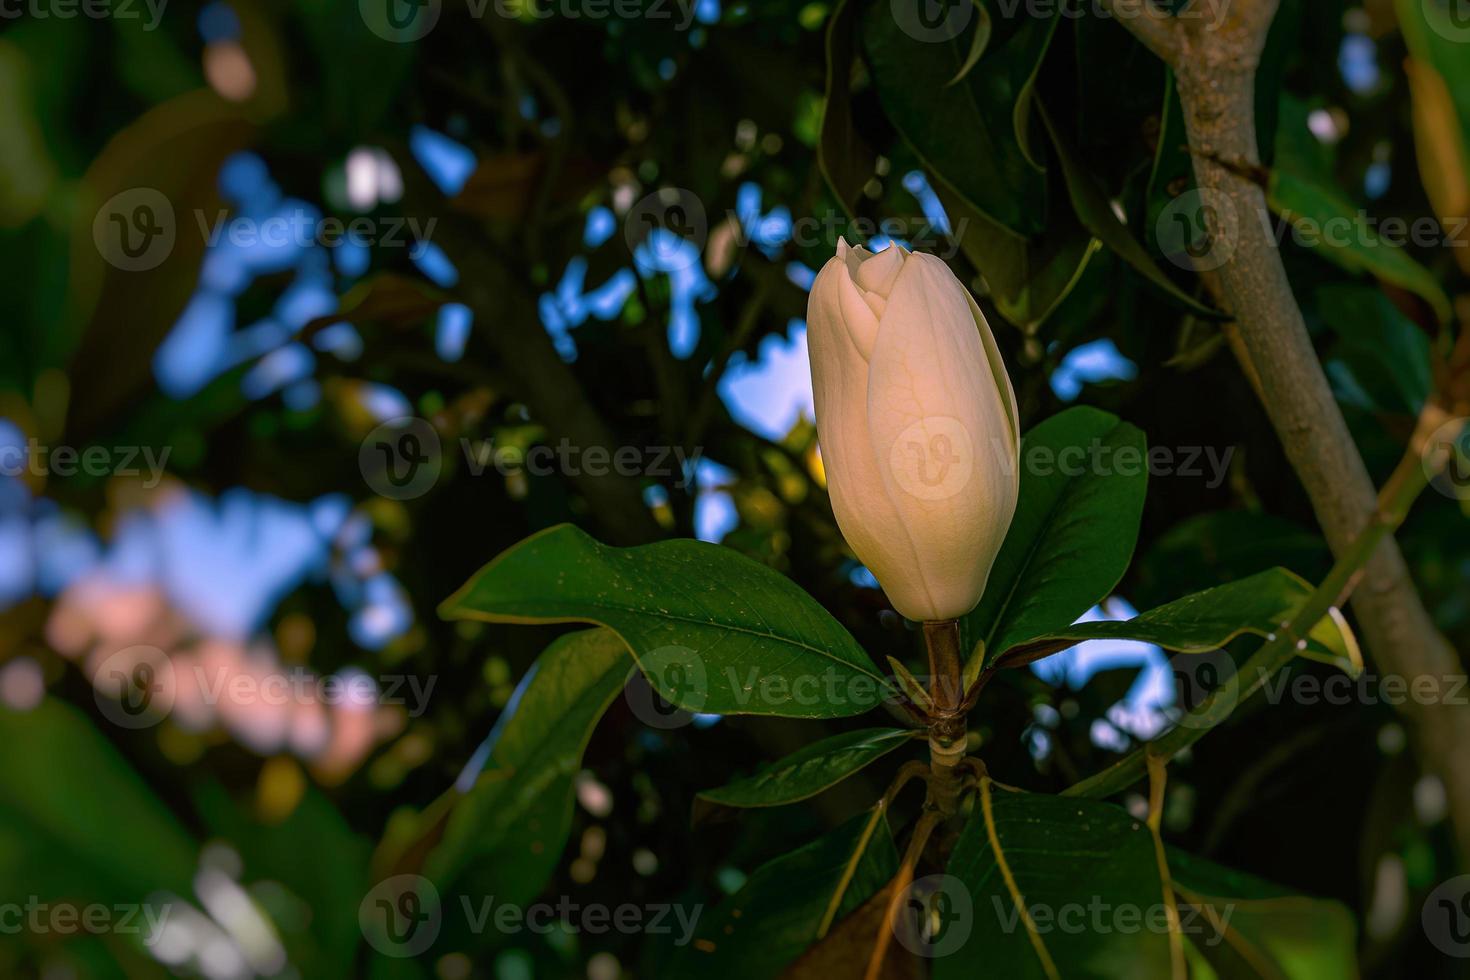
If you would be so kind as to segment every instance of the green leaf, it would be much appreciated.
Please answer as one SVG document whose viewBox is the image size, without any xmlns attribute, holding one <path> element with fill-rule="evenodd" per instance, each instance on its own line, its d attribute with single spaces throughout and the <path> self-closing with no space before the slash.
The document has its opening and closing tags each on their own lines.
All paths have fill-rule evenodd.
<svg viewBox="0 0 1470 980">
<path fill-rule="evenodd" d="M 976 65 L 988 47 L 993 30 L 989 12 L 980 0 L 972 0 L 973 8 L 979 19 L 971 39 L 970 48 L 965 60 L 958 73 L 948 84 L 955 85 L 962 81 Z"/>
<path fill-rule="evenodd" d="M 754 775 L 699 794 L 702 799 L 729 807 L 759 807 L 783 805 L 811 797 L 853 774 L 891 752 L 911 742 L 917 734 L 913 731 L 887 728 L 874 728 L 844 733 L 821 740 L 803 748 Z"/>
<path fill-rule="evenodd" d="M 999 662 L 1005 666 L 1019 666 L 1089 639 L 1139 640 L 1176 651 L 1196 653 L 1218 649 L 1237 636 L 1247 633 L 1269 638 L 1293 616 L 1313 590 L 1309 583 L 1285 569 L 1275 568 L 1229 584 L 1192 594 L 1124 621 L 1102 621 L 1081 623 L 1048 633 L 1008 651 Z M 1361 670 L 1361 656 L 1355 639 L 1340 612 L 1320 620 L 1310 633 L 1301 655 L 1355 671 Z"/>
<path fill-rule="evenodd" d="M 1047 228 L 1031 240 L 1020 238 L 971 209 L 939 180 L 933 186 L 950 218 L 954 232 L 967 259 L 982 274 L 989 289 L 988 297 L 1004 318 L 1027 334 L 1034 334 L 1077 285 L 1091 258 L 1102 245 L 1077 221 L 1070 208 L 1055 207 Z"/>
<path fill-rule="evenodd" d="M 1286 889 L 1171 848 L 1166 852 L 1182 915 L 1190 915 L 1199 932 L 1188 937 L 1221 980 L 1313 978 L 1358 976 L 1356 931 L 1351 913 L 1337 902 L 1296 895 Z"/>
<path fill-rule="evenodd" d="M 1257 140 L 1260 159 L 1269 167 L 1279 151 L 1276 144 L 1280 109 L 1290 97 L 1285 82 L 1288 68 L 1300 49 L 1300 36 L 1304 13 L 1303 0 L 1281 0 L 1271 21 L 1266 40 L 1260 55 L 1255 78 L 1254 93 Z"/>
<path fill-rule="evenodd" d="M 1110 592 L 1126 570 L 1136 542 L 1147 485 L 1146 443 L 1142 432 L 1107 412 L 1080 406 L 1063 411 L 1034 427 L 1022 441 L 1019 497 L 1016 512 L 980 603 L 963 621 L 968 647 L 983 640 L 990 658 L 1025 641 L 1068 626 Z"/>
<path fill-rule="evenodd" d="M 628 549 L 605 546 L 571 525 L 559 525 L 529 537 L 488 564 L 439 609 L 444 618 L 526 623 L 590 622 L 611 628 L 625 641 L 654 688 L 669 701 L 693 712 L 819 718 L 851 716 L 869 710 L 888 694 L 886 682 L 853 638 L 824 609 L 790 580 L 726 547 L 690 540 L 673 540 Z"/>
<path fill-rule="evenodd" d="M 1317 312 L 1341 340 L 1335 351 L 1349 368 L 1355 381 L 1367 391 L 1378 410 L 1418 415 L 1433 386 L 1430 340 L 1417 325 L 1397 309 L 1379 289 L 1361 285 L 1339 284 L 1318 288 L 1316 295 Z"/>
<path fill-rule="evenodd" d="M 199 846 L 106 738 L 75 708 L 49 697 L 27 712 L 0 707 L 0 740 L 11 748 L 0 756 L 0 870 L 12 894 L 35 893 L 43 898 L 136 903 L 161 890 L 184 896 L 192 895 Z"/>
<path fill-rule="evenodd" d="M 1037 945 L 1042 946 L 1061 977 L 1169 978 L 1171 969 L 1165 898 L 1152 835 L 1146 825 L 1119 808 L 1098 802 L 1066 800 L 1052 796 L 989 789 L 993 822 L 981 800 L 965 826 L 947 868 L 947 929 L 968 928 L 968 934 L 952 953 L 934 958 L 934 980 L 983 976 L 1026 978 L 1047 976 Z M 957 939 L 940 932 L 935 946 Z M 1035 930 L 1021 917 L 1020 908 L 1025 908 Z"/>
<path fill-rule="evenodd" d="M 1454 104 L 1462 143 L 1470 132 L 1470 58 L 1465 58 L 1466 43 L 1470 41 L 1470 28 L 1465 25 L 1462 17 L 1450 12 L 1461 10 L 1451 2 L 1424 2 L 1420 0 L 1396 0 L 1395 6 L 1403 36 L 1412 57 L 1433 67 L 1443 78 Z"/>
<path fill-rule="evenodd" d="M 893 672 L 894 681 L 902 691 L 921 711 L 932 712 L 934 708 L 932 697 L 919 681 L 902 663 L 892 656 L 888 656 L 887 660 Z"/>
<path fill-rule="evenodd" d="M 1268 199 L 1272 211 L 1299 230 L 1294 239 L 1347 272 L 1365 272 L 1416 294 L 1426 301 L 1442 323 L 1449 322 L 1451 312 L 1448 298 L 1434 276 L 1403 249 L 1380 238 L 1361 210 L 1333 186 L 1303 178 L 1277 167 L 1271 174 Z"/>
<path fill-rule="evenodd" d="M 199 784 L 195 793 L 195 805 L 211 836 L 228 840 L 241 857 L 245 881 L 268 880 L 281 884 L 312 909 L 311 929 L 281 935 L 291 963 L 306 976 L 349 976 L 363 937 L 357 913 L 364 894 L 373 885 L 368 875 L 371 844 L 352 830 L 337 807 L 318 788 L 310 787 L 290 814 L 281 821 L 264 822 L 248 808 L 230 797 L 223 785 L 212 780 Z M 311 854 L 311 862 L 300 860 L 303 853 Z"/>
<path fill-rule="evenodd" d="M 440 843 L 428 856 L 424 872 L 443 889 L 474 864 L 474 889 L 509 903 L 523 903 L 535 897 L 557 865 L 570 832 L 576 777 L 584 751 L 599 719 L 621 691 L 634 666 L 625 646 L 612 631 L 601 629 L 571 633 L 556 640 L 538 658 L 491 735 L 485 768 L 454 806 Z"/>
<path fill-rule="evenodd" d="M 1072 205 L 1083 226 L 1166 296 L 1172 299 L 1182 308 L 1202 316 L 1218 319 L 1223 318 L 1223 314 L 1201 303 L 1182 290 L 1164 273 L 1115 212 L 1106 193 L 1097 180 L 1076 157 L 1044 109 L 1040 113 L 1056 151 Z"/>
<path fill-rule="evenodd" d="M 1147 186 L 1144 227 L 1145 241 L 1156 250 L 1159 246 L 1157 238 L 1160 215 L 1174 198 L 1195 188 L 1193 165 L 1188 149 L 1184 115 L 1177 89 L 1177 82 L 1172 71 L 1166 71 L 1158 140 Z"/>
<path fill-rule="evenodd" d="M 1228 583 L 1280 565 L 1310 581 L 1321 581 L 1332 564 L 1331 553 L 1319 533 L 1272 514 L 1240 510 L 1227 510 L 1194 515 L 1164 532 L 1135 564 L 1137 582 L 1129 596 L 1139 608 L 1161 605 L 1178 595 Z"/>
<path fill-rule="evenodd" d="M 698 977 L 703 979 L 775 977 L 815 941 L 835 894 L 842 889 L 833 921 L 838 921 L 883 887 L 897 870 L 898 856 L 882 809 L 858 815 L 821 838 L 765 864 L 753 872 L 741 890 L 700 918 L 694 941 L 684 946 L 666 974 L 671 977 Z"/>
<path fill-rule="evenodd" d="M 855 3 L 840 0 L 829 20 L 825 37 L 827 68 L 824 102 L 817 151 L 820 170 L 841 206 L 850 216 L 865 184 L 874 174 L 876 154 L 857 134 L 852 117 L 851 77 L 854 65 Z"/>
<path fill-rule="evenodd" d="M 867 64 L 885 113 L 928 168 L 975 211 L 1022 238 L 1037 234 L 1045 229 L 1045 175 L 1026 145 L 1032 82 L 1055 29 L 1057 17 L 1030 16 L 1024 10 L 1007 17 L 1003 8 L 988 2 L 989 18 L 974 17 L 973 9 L 957 5 L 944 23 L 933 27 L 920 23 L 917 16 L 901 17 L 887 4 L 872 4 L 863 14 L 860 28 Z M 992 33 L 981 59 L 958 83 L 949 84 L 964 69 L 976 32 L 988 24 Z"/>
</svg>

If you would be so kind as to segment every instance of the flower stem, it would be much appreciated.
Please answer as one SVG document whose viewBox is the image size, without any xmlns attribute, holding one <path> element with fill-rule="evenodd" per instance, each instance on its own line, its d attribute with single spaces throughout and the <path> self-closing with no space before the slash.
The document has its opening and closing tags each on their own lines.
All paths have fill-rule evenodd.
<svg viewBox="0 0 1470 980">
<path fill-rule="evenodd" d="M 964 694 L 960 626 L 957 619 L 924 622 L 923 632 L 929 663 L 931 700 L 934 704 L 930 712 L 929 739 L 931 765 L 930 802 L 943 818 L 952 817 L 958 809 L 961 787 L 960 771 L 956 768 L 964 756 L 966 745 L 966 718 L 962 706 Z"/>
</svg>

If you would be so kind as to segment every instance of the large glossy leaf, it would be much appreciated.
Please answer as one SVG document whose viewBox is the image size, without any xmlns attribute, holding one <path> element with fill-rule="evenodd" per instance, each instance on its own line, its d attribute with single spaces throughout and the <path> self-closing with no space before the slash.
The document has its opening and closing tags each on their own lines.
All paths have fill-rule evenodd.
<svg viewBox="0 0 1470 980">
<path fill-rule="evenodd" d="M 1337 902 L 1301 896 L 1252 876 L 1216 865 L 1171 848 L 1168 852 L 1171 874 L 1183 914 L 1198 927 L 1188 938 L 1221 980 L 1290 980 L 1358 976 L 1355 927 L 1351 913 Z"/>
<path fill-rule="evenodd" d="M 1172 299 L 1182 308 L 1203 316 L 1218 318 L 1222 316 L 1218 311 L 1197 301 L 1168 278 L 1115 212 L 1104 189 L 1071 150 L 1066 141 L 1044 110 L 1041 115 L 1056 150 L 1071 202 L 1078 218 L 1085 228 L 1166 296 Z"/>
<path fill-rule="evenodd" d="M 1267 513 L 1237 510 L 1200 513 L 1163 532 L 1135 564 L 1138 582 L 1130 595 L 1137 607 L 1162 605 L 1178 595 L 1232 582 L 1279 565 L 1311 581 L 1319 581 L 1331 567 L 1332 555 L 1320 535 L 1301 525 Z"/>
<path fill-rule="evenodd" d="M 1463 21 L 1463 9 L 1454 2 L 1423 2 L 1419 0 L 1396 0 L 1398 19 L 1410 56 L 1404 63 L 1411 93 L 1415 150 L 1422 183 L 1436 214 L 1444 225 L 1452 252 L 1463 271 L 1470 273 L 1470 169 L 1470 60 L 1465 57 L 1466 42 L 1470 42 L 1470 30 Z"/>
<path fill-rule="evenodd" d="M 653 686 L 668 700 L 691 711 L 727 714 L 762 714 L 792 717 L 838 717 L 859 714 L 875 706 L 886 694 L 885 682 L 853 638 L 820 605 L 784 576 L 725 547 L 691 540 L 677 540 L 624 549 L 604 545 L 569 524 L 535 534 L 496 558 L 440 607 L 444 617 L 527 623 L 586 622 L 607 626 L 623 638 Z"/>
<path fill-rule="evenodd" d="M 1470 29 L 1463 20 L 1463 9 L 1450 2 L 1423 2 L 1419 0 L 1396 0 L 1395 6 L 1404 39 L 1413 58 L 1433 67 L 1443 78 L 1459 119 L 1459 132 L 1462 138 L 1470 138 L 1470 58 L 1466 58 L 1466 43 L 1470 41 Z"/>
<path fill-rule="evenodd" d="M 1171 960 L 1165 896 L 1152 833 L 1143 822 L 1108 804 L 990 789 L 990 810 L 977 804 L 956 845 L 947 870 L 947 930 L 968 929 L 961 942 L 941 931 L 936 938 L 936 952 L 947 940 L 959 948 L 934 959 L 934 980 L 977 977 L 1038 978 L 1049 975 L 1042 958 L 1046 956 L 1060 977 L 1170 978 Z M 1024 907 L 1033 928 L 1020 913 Z"/>
<path fill-rule="evenodd" d="M 1295 240 L 1340 267 L 1351 272 L 1365 272 L 1416 294 L 1425 300 L 1443 323 L 1450 318 L 1450 303 L 1444 291 L 1432 274 L 1403 248 L 1384 240 L 1370 223 L 1363 219 L 1363 211 L 1335 187 L 1290 173 L 1279 167 L 1272 171 L 1268 193 L 1270 209 L 1297 229 Z"/>
<path fill-rule="evenodd" d="M 0 868 L 9 892 L 94 901 L 141 901 L 158 889 L 188 897 L 197 866 L 197 844 L 106 738 L 75 708 L 49 697 L 28 712 L 0 708 L 0 741 L 11 748 L 0 755 Z"/>
<path fill-rule="evenodd" d="M 1157 250 L 1160 214 L 1173 199 L 1195 187 L 1192 161 L 1188 149 L 1183 110 L 1177 89 L 1177 82 L 1172 71 L 1167 71 L 1165 77 L 1163 103 L 1161 107 L 1158 138 L 1147 186 L 1143 228 L 1146 242 Z"/>
<path fill-rule="evenodd" d="M 1280 0 L 1272 20 L 1256 71 L 1254 95 L 1257 139 L 1260 158 L 1267 166 L 1271 165 L 1277 151 L 1278 120 L 1283 102 L 1291 98 L 1285 84 L 1287 69 L 1299 50 L 1304 8 L 1303 0 Z"/>
<path fill-rule="evenodd" d="M 963 5 L 950 7 L 951 17 L 934 28 L 919 22 L 916 12 L 912 17 L 895 16 L 900 7 L 881 3 L 870 5 L 861 18 L 861 36 L 872 79 L 887 115 L 929 168 L 975 211 L 1023 238 L 1040 233 L 1046 226 L 1045 174 L 1027 147 L 1031 85 L 1056 27 L 1056 16 L 1034 16 L 988 0 L 979 0 L 987 6 L 992 33 L 980 61 L 955 83 L 973 47 L 973 34 L 987 20 L 973 11 L 965 23 Z"/>
<path fill-rule="evenodd" d="M 1284 569 L 1275 568 L 1229 584 L 1192 594 L 1124 621 L 1100 621 L 1080 623 L 1038 637 L 1003 654 L 1002 663 L 1010 667 L 1027 663 L 1087 639 L 1132 639 L 1183 652 L 1203 652 L 1218 649 L 1235 637 L 1248 633 L 1271 638 L 1293 615 L 1313 590 L 1309 583 Z M 1310 632 L 1303 655 L 1354 670 L 1361 669 L 1361 658 L 1355 638 L 1340 612 L 1323 619 Z"/>
<path fill-rule="evenodd" d="M 348 976 L 363 939 L 357 909 L 372 882 L 368 875 L 369 841 L 354 831 L 337 807 L 321 791 L 310 787 L 285 819 L 265 820 L 232 798 L 223 785 L 212 781 L 202 783 L 195 791 L 195 804 L 211 836 L 227 840 L 240 855 L 245 881 L 269 880 L 285 887 L 292 896 L 308 904 L 312 910 L 311 929 L 282 935 L 290 962 L 307 976 Z M 311 854 L 311 862 L 302 861 L 303 854 Z"/>
<path fill-rule="evenodd" d="M 1069 207 L 1055 206 L 1046 230 L 1029 240 L 1019 238 L 972 209 L 940 182 L 935 187 L 951 220 L 963 253 L 983 276 L 989 288 L 988 298 L 1005 318 L 1026 333 L 1034 334 L 1077 285 L 1090 260 L 1101 245 L 1080 223 Z"/>
<path fill-rule="evenodd" d="M 1417 415 L 1432 390 L 1432 356 L 1428 337 L 1418 326 L 1395 307 L 1379 289 L 1353 284 L 1337 284 L 1318 288 L 1316 308 L 1322 318 L 1338 336 L 1340 341 L 1334 352 L 1350 370 L 1354 381 L 1372 399 L 1372 409 Z"/>
<path fill-rule="evenodd" d="M 681 949 L 664 974 L 670 977 L 697 977 L 707 980 L 774 977 L 819 938 L 819 932 L 835 896 L 841 891 L 832 921 L 837 921 L 882 888 L 896 872 L 898 857 L 882 811 L 861 814 L 813 842 L 760 866 L 736 894 L 701 916 L 694 941 Z"/>
<path fill-rule="evenodd" d="M 442 888 L 449 886 L 473 863 L 475 889 L 505 902 L 523 903 L 534 897 L 557 864 L 570 831 L 575 779 L 587 744 L 600 717 L 620 692 L 634 665 L 625 646 L 612 631 L 599 629 L 570 634 L 557 640 L 542 653 L 476 758 L 485 761 L 479 773 L 461 777 L 462 797 L 454 805 L 439 846 L 429 855 L 424 872 Z"/>
<path fill-rule="evenodd" d="M 851 79 L 855 56 L 856 4 L 840 0 L 830 17 L 825 36 L 827 71 L 824 103 L 817 150 L 818 162 L 822 172 L 842 208 L 850 213 L 864 185 L 873 174 L 874 154 L 858 137 L 852 118 Z"/>
<path fill-rule="evenodd" d="M 963 621 L 967 643 L 985 642 L 987 660 L 1022 642 L 1068 626 L 1110 592 L 1126 570 L 1136 542 L 1147 484 L 1146 450 L 1143 432 L 1110 414 L 1088 407 L 1074 407 L 1045 420 L 1026 434 L 1021 447 L 1020 493 L 1016 512 L 980 603 Z"/>
<path fill-rule="evenodd" d="M 754 775 L 698 794 L 704 800 L 730 807 L 757 807 L 781 805 L 808 798 L 844 779 L 880 758 L 912 741 L 916 733 L 910 730 L 879 728 L 842 733 L 811 744 L 780 760 Z"/>
</svg>

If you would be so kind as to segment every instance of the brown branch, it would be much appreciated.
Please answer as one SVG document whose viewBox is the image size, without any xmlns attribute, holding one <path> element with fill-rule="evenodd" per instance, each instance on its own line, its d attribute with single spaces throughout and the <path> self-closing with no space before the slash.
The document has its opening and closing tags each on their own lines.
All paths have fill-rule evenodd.
<svg viewBox="0 0 1470 980">
<path fill-rule="evenodd" d="M 1221 292 L 1235 318 L 1251 366 L 1258 377 L 1264 405 L 1294 469 L 1306 489 L 1330 547 L 1340 557 L 1373 517 L 1376 502 L 1372 483 L 1322 371 L 1269 228 L 1270 217 L 1263 188 L 1243 175 L 1260 167 L 1254 113 L 1254 75 L 1277 4 L 1276 0 L 1238 0 L 1219 4 L 1215 23 L 1178 21 L 1173 37 L 1180 45 L 1166 61 L 1175 69 L 1201 199 L 1223 217 L 1212 251 Z M 1455 652 L 1437 630 L 1416 591 L 1396 542 L 1386 539 L 1370 559 L 1352 604 L 1371 651 L 1383 672 L 1408 677 L 1455 677 L 1464 671 Z M 1412 728 L 1420 761 L 1443 781 L 1461 860 L 1470 857 L 1470 708 L 1408 699 L 1401 708 Z M 1120 18 L 1150 49 L 1159 50 L 1157 25 L 1143 18 Z"/>
</svg>

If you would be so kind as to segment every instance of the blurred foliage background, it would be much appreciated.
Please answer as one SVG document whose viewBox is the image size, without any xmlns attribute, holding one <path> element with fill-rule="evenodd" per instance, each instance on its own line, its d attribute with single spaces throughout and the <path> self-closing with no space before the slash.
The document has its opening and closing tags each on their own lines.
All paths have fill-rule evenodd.
<svg viewBox="0 0 1470 980">
<path fill-rule="evenodd" d="M 0 445 L 26 449 L 0 483 L 0 863 L 5 902 L 127 903 L 174 895 L 174 928 L 152 948 L 121 932 L 6 931 L 0 965 L 6 975 L 593 977 L 654 974 L 668 950 L 662 935 L 447 931 L 427 957 L 378 958 L 357 927 L 362 897 L 414 849 L 540 650 L 560 631 L 443 623 L 434 608 L 487 559 L 533 531 L 569 520 L 616 544 L 687 535 L 720 541 L 796 579 L 879 657 L 915 655 L 915 639 L 836 532 L 815 451 L 804 335 L 806 288 L 837 242 L 898 240 L 942 254 L 981 297 L 1016 385 L 1025 428 L 1072 402 L 1100 406 L 1139 426 L 1180 465 L 1152 478 L 1136 560 L 1101 615 L 1120 616 L 1278 564 L 1317 580 L 1330 562 L 1309 507 L 1199 282 L 1172 263 L 1155 218 L 1190 182 L 1167 70 L 1120 27 L 1092 10 L 1055 19 L 1039 48 L 989 2 L 995 33 L 964 84 L 1034 71 L 1036 172 L 1017 189 L 978 170 L 966 179 L 995 205 L 984 219 L 927 168 L 966 161 L 996 124 L 949 113 L 944 94 L 883 84 L 883 66 L 924 78 L 885 19 L 889 5 L 703 0 L 606 7 L 432 4 L 433 29 L 403 41 L 367 1 L 111 4 L 97 17 L 38 2 L 0 24 L 0 247 L 8 279 L 0 351 Z M 1173 767 L 1165 830 L 1182 847 L 1352 909 L 1364 972 L 1376 977 L 1452 975 L 1419 926 L 1422 897 L 1454 872 L 1438 784 L 1422 775 L 1388 704 L 1283 704 L 1247 710 Z M 1263 147 L 1283 211 L 1432 217 L 1464 187 L 1463 125 L 1470 60 L 1383 1 L 1284 0 L 1258 85 Z M 841 725 L 733 718 L 654 728 L 618 698 L 582 759 L 569 845 L 541 894 L 586 903 L 716 902 L 760 863 L 853 815 L 883 784 L 898 758 L 801 806 L 690 826 L 692 797 Z M 1465 239 L 1341 254 L 1285 237 L 1281 252 L 1354 436 L 1378 481 L 1400 456 L 1464 283 Z M 1107 764 L 1172 695 L 1157 648 L 1099 643 L 990 685 L 970 726 L 997 779 L 1052 792 Z M 1470 524 L 1454 498 L 1427 493 L 1399 536 L 1429 609 L 1459 649 L 1470 636 Z M 164 719 L 128 715 L 120 679 L 157 667 L 154 651 L 231 676 L 368 684 L 366 696 L 278 705 L 210 703 L 178 685 Z M 439 444 L 431 486 L 398 495 L 373 468 L 371 432 L 409 414 L 428 420 Z M 522 454 L 536 447 L 638 447 L 637 472 L 600 476 L 578 455 L 532 473 Z M 366 241 L 261 243 L 247 232 L 292 215 L 310 227 L 365 218 Z M 852 172 L 822 174 L 816 156 L 832 85 L 846 110 Z M 1004 258 L 990 220 L 1032 236 L 1021 260 Z M 1438 101 L 1415 90 L 1414 64 L 1435 64 L 1447 84 Z M 1069 151 L 1108 214 L 1065 171 Z M 873 71 L 843 61 L 843 43 L 859 45 Z"/>
</svg>

